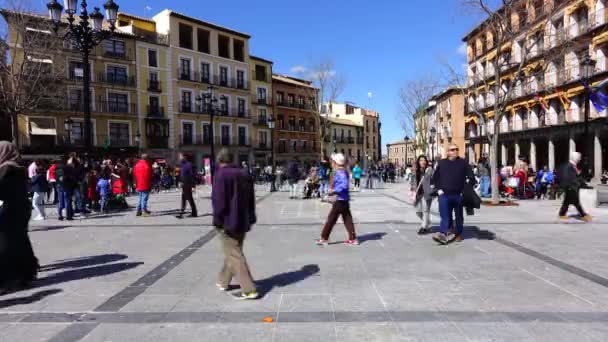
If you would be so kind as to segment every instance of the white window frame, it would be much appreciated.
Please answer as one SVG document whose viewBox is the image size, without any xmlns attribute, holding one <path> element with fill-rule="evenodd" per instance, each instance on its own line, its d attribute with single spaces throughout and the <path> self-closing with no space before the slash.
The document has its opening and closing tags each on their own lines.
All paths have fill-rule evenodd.
<svg viewBox="0 0 608 342">
<path fill-rule="evenodd" d="M 181 74 L 181 61 L 182 59 L 189 60 L 190 62 L 190 72 L 189 77 L 192 81 L 195 70 L 194 60 L 191 56 L 179 55 L 178 58 L 178 71 L 180 71 L 178 75 L 177 74 L 177 78 L 178 80 Z"/>
<path fill-rule="evenodd" d="M 182 113 L 181 112 L 181 111 L 180 102 L 181 104 L 183 98 L 182 95 L 185 92 L 189 92 L 191 93 L 190 100 L 190 107 L 192 111 L 191 113 L 185 113 L 188 114 L 194 113 L 195 109 L 195 96 L 196 92 L 194 89 L 188 88 L 179 88 L 178 112 Z"/>
<path fill-rule="evenodd" d="M 196 141 L 197 133 L 196 125 L 196 121 L 194 120 L 181 119 L 180 122 L 180 129 L 179 133 L 180 139 L 180 143 L 183 144 L 184 142 L 184 137 L 183 133 L 184 123 L 191 123 L 193 131 L 192 134 L 193 140 L 194 138 L 193 145 Z"/>
<path fill-rule="evenodd" d="M 204 63 L 209 65 L 209 76 L 210 82 L 213 82 L 214 72 L 214 64 L 212 60 L 204 58 L 200 58 L 199 61 L 198 67 L 199 69 L 199 73 L 202 79 L 202 64 Z"/>
<path fill-rule="evenodd" d="M 243 89 L 248 89 L 248 76 L 247 69 L 245 68 L 235 67 L 235 72 L 234 76 L 235 84 L 233 85 L 236 89 L 237 83 L 237 73 L 238 71 L 242 71 L 243 73 Z"/>
<path fill-rule="evenodd" d="M 234 136 L 232 130 L 232 126 L 234 126 L 230 123 L 228 123 L 220 122 L 219 127 L 219 135 L 218 133 L 219 139 L 220 139 L 219 144 L 222 145 L 222 127 L 228 127 L 229 129 L 229 145 L 230 147 L 233 143 L 233 138 Z"/>
<path fill-rule="evenodd" d="M 159 69 L 160 65 L 161 65 L 160 60 L 160 53 L 158 49 L 154 48 L 150 48 L 148 47 L 146 51 L 146 62 L 147 60 L 146 66 L 149 68 L 155 69 Z M 155 51 L 156 53 L 157 62 L 157 66 L 151 66 L 150 64 L 149 55 L 149 51 Z"/>
<path fill-rule="evenodd" d="M 235 99 L 235 107 L 237 111 L 236 113 L 238 117 L 238 101 L 239 99 L 244 101 L 245 106 L 244 107 L 244 115 L 245 119 L 247 116 L 247 112 L 249 108 L 248 100 L 247 97 L 241 96 L 236 96 Z"/>
<path fill-rule="evenodd" d="M 108 72 L 108 68 L 109 66 L 116 67 L 124 67 L 126 70 L 127 79 L 130 75 L 129 70 L 129 66 L 125 64 L 117 63 L 107 62 L 105 63 L 104 64 L 104 71 L 107 76 Z"/>
<path fill-rule="evenodd" d="M 92 87 L 90 88 L 91 96 L 91 105 L 92 103 L 91 110 L 94 111 L 96 110 L 95 89 Z M 68 85 L 66 91 L 67 89 L 67 99 L 69 103 L 70 91 L 71 89 L 82 90 L 82 87 L 81 87 L 74 85 Z"/>
<path fill-rule="evenodd" d="M 200 133 L 201 141 L 204 141 L 204 126 L 207 125 L 211 126 L 211 125 L 210 121 L 201 121 L 200 124 Z M 214 138 L 212 135 L 211 139 L 213 140 Z M 214 131 L 214 129 L 211 130 Z"/>
<path fill-rule="evenodd" d="M 111 119 L 107 121 L 107 138 L 111 145 L 110 123 L 126 123 L 128 124 L 129 132 L 129 146 L 133 146 L 132 137 L 132 129 L 133 131 L 132 122 L 129 120 L 128 120 Z"/>
<path fill-rule="evenodd" d="M 237 145 L 238 143 L 238 136 L 239 128 L 244 127 L 245 129 L 245 144 L 246 146 L 249 139 L 250 141 L 250 137 L 249 126 L 244 124 L 237 124 L 236 127 L 236 133 Z"/>
<path fill-rule="evenodd" d="M 231 75 L 232 69 L 231 71 L 231 66 L 227 64 L 218 63 L 217 66 L 218 84 L 220 81 L 221 74 L 220 69 L 223 67 L 227 68 L 227 87 L 231 87 L 233 86 L 231 82 L 232 74 Z"/>
</svg>

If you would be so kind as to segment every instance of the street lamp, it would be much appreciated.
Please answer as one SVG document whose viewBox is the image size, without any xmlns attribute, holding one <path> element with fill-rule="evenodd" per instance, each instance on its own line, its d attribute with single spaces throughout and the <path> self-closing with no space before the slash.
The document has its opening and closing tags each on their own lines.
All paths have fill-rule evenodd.
<svg viewBox="0 0 608 342">
<path fill-rule="evenodd" d="M 78 0 L 64 0 L 65 9 L 67 16 L 68 26 L 67 31 L 63 36 L 63 40 L 69 43 L 81 53 L 83 66 L 83 88 L 84 140 L 85 150 L 89 151 L 92 146 L 91 122 L 90 95 L 90 72 L 89 55 L 94 48 L 103 41 L 111 36 L 114 31 L 119 7 L 113 0 L 108 0 L 103 6 L 106 12 L 107 21 L 110 24 L 109 31 L 103 30 L 103 22 L 104 16 L 98 7 L 94 8 L 93 12 L 89 15 L 86 0 L 82 0 L 80 14 L 78 23 L 76 18 L 78 5 Z M 51 0 L 47 5 L 49 16 L 53 23 L 53 29 L 57 35 L 61 22 L 62 13 L 64 7 L 55 0 Z"/>
<path fill-rule="evenodd" d="M 405 165 L 403 166 L 407 167 L 408 161 L 408 147 L 410 139 L 407 135 L 406 135 L 404 139 L 405 145 Z"/>
<path fill-rule="evenodd" d="M 68 144 L 71 144 L 71 133 L 73 124 L 73 120 L 69 117 L 64 120 L 64 126 L 66 133 L 67 131 L 68 139 Z"/>
<path fill-rule="evenodd" d="M 138 130 L 135 136 L 135 140 L 137 147 L 137 156 L 141 155 L 140 154 L 140 150 L 141 134 L 139 130 Z"/>
<path fill-rule="evenodd" d="M 211 153 L 211 178 L 213 179 L 214 172 L 215 158 L 215 148 L 214 125 L 214 118 L 218 109 L 217 102 L 218 104 L 218 99 L 213 95 L 213 90 L 216 89 L 213 85 L 209 85 L 206 93 L 198 96 L 195 100 L 200 108 L 200 112 L 204 113 L 208 113 L 210 116 L 210 135 L 211 139 L 210 143 Z M 222 94 L 219 99 L 223 101 L 226 97 Z"/>
<path fill-rule="evenodd" d="M 589 173 L 590 165 L 589 161 L 592 160 L 591 156 L 593 153 L 593 143 L 590 139 L 589 132 L 590 92 L 591 90 L 589 82 L 595 71 L 596 61 L 591 58 L 587 53 L 583 58 L 581 62 L 583 80 L 583 84 L 586 84 L 588 87 L 585 93 L 584 120 L 584 144 L 586 145 L 587 149 L 585 158 L 587 161 L 584 166 L 584 171 L 587 176 L 592 177 Z"/>
<path fill-rule="evenodd" d="M 274 152 L 274 134 L 275 122 L 274 117 L 270 116 L 267 121 L 268 128 L 271 130 L 271 158 L 272 162 L 271 181 L 271 185 L 270 192 L 276 192 L 275 179 L 275 172 L 276 166 Z"/>
</svg>

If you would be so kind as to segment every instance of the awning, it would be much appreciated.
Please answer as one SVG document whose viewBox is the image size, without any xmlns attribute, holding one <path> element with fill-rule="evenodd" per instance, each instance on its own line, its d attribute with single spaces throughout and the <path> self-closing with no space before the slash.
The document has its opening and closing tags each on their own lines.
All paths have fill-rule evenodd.
<svg viewBox="0 0 608 342">
<path fill-rule="evenodd" d="M 465 123 L 475 122 L 473 123 L 477 124 L 478 122 L 478 117 L 476 116 L 470 116 L 465 118 Z"/>
<path fill-rule="evenodd" d="M 486 113 L 486 117 L 488 118 L 492 118 L 494 115 L 494 111 L 490 111 Z"/>
<path fill-rule="evenodd" d="M 593 46 L 597 46 L 608 42 L 608 31 L 606 31 L 594 37 L 592 41 Z"/>
<path fill-rule="evenodd" d="M 35 135 L 56 136 L 57 134 L 56 129 L 52 127 L 46 127 L 45 129 L 44 125 L 38 125 L 40 124 L 34 121 L 30 121 L 30 135 Z"/>
</svg>

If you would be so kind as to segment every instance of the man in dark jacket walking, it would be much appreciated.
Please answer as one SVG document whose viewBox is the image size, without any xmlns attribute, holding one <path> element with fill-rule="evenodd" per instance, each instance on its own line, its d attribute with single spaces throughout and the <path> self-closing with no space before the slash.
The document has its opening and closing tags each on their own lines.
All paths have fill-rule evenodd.
<svg viewBox="0 0 608 342">
<path fill-rule="evenodd" d="M 561 168 L 560 177 L 560 185 L 563 189 L 564 193 L 564 199 L 559 212 L 559 217 L 562 219 L 568 219 L 567 213 L 570 205 L 574 205 L 578 211 L 581 218 L 585 221 L 591 221 L 591 216 L 586 213 L 580 204 L 579 191 L 581 183 L 579 177 L 581 171 L 577 168 L 581 160 L 581 154 L 578 152 L 571 152 L 570 161 Z"/>
<path fill-rule="evenodd" d="M 66 211 L 66 220 L 73 220 L 74 211 L 73 208 L 72 200 L 77 184 L 76 172 L 73 163 L 66 163 L 65 158 L 64 161 L 56 167 L 55 173 L 57 185 L 58 197 L 58 219 L 63 221 L 64 217 L 62 212 L 65 207 Z"/>
<path fill-rule="evenodd" d="M 178 218 L 182 218 L 185 211 L 186 206 L 186 202 L 188 202 L 191 208 L 192 212 L 188 217 L 197 217 L 197 210 L 195 202 L 193 198 L 193 188 L 195 188 L 194 173 L 193 168 L 188 156 L 181 154 L 181 183 L 182 187 L 181 206 L 181 212 L 178 216 Z"/>
<path fill-rule="evenodd" d="M 452 212 L 455 216 L 454 224 L 455 226 L 455 241 L 462 241 L 463 223 L 464 223 L 463 212 L 463 192 L 466 181 L 474 185 L 475 179 L 471 168 L 466 160 L 462 159 L 458 156 L 459 149 L 457 145 L 451 144 L 448 149 L 448 158 L 438 161 L 431 183 L 439 196 L 438 200 L 441 219 L 440 226 L 440 231 L 432 238 L 437 242 L 441 244 L 448 244 L 447 236 L 450 224 L 452 221 Z"/>
<path fill-rule="evenodd" d="M 222 149 L 218 155 L 218 167 L 214 175 L 212 191 L 213 223 L 219 233 L 224 254 L 224 263 L 216 285 L 220 290 L 225 291 L 229 289 L 232 278 L 236 277 L 240 285 L 241 293 L 235 295 L 235 299 L 255 299 L 259 297 L 243 252 L 243 245 L 246 234 L 256 221 L 255 208 L 255 197 L 253 179 L 242 169 L 238 166 L 233 164 L 233 154 L 226 149 Z"/>
</svg>

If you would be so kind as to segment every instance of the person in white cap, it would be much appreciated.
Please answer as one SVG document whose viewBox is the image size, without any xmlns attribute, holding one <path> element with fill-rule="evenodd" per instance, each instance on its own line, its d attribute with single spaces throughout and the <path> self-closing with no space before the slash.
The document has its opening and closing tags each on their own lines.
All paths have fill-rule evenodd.
<svg viewBox="0 0 608 342">
<path fill-rule="evenodd" d="M 564 193 L 564 199 L 559 212 L 559 217 L 562 219 L 568 219 L 567 213 L 570 205 L 574 205 L 582 219 L 587 222 L 591 221 L 591 216 L 586 213 L 580 204 L 579 191 L 581 183 L 579 176 L 581 172 L 578 166 L 581 160 L 581 154 L 578 152 L 572 152 L 570 156 L 570 161 L 563 166 L 559 175 L 560 185 L 563 189 Z"/>
<path fill-rule="evenodd" d="M 343 243 L 350 245 L 360 245 L 356 235 L 349 203 L 350 199 L 349 192 L 349 176 L 345 168 L 345 158 L 343 154 L 337 153 L 332 156 L 332 162 L 335 172 L 331 185 L 329 194 L 331 196 L 335 195 L 335 200 L 326 222 L 321 233 L 321 238 L 316 240 L 316 244 L 326 246 L 328 243 L 329 237 L 336 223 L 339 216 L 342 216 L 343 221 L 348 233 L 348 239 Z"/>
</svg>

